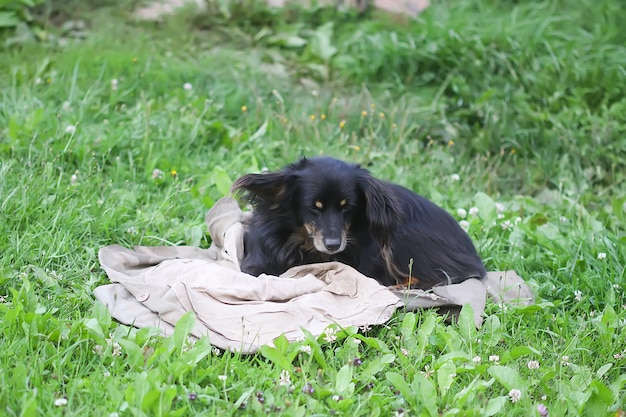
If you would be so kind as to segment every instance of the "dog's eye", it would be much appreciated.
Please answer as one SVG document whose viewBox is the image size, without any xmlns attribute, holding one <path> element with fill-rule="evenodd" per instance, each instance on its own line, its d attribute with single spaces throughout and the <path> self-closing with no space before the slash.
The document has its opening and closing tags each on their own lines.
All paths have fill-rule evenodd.
<svg viewBox="0 0 626 417">
<path fill-rule="evenodd" d="M 317 200 L 316 200 L 314 204 L 313 210 L 317 211 L 318 210 L 322 210 L 324 207 L 323 203 L 321 201 Z"/>
<path fill-rule="evenodd" d="M 345 199 L 340 200 L 339 205 L 342 210 L 346 210 L 348 208 L 347 203 L 347 199 L 343 198 Z"/>
</svg>

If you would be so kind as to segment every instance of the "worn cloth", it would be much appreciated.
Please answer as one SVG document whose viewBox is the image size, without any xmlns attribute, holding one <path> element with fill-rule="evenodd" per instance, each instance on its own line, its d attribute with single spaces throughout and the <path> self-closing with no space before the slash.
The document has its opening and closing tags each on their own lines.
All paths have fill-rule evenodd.
<svg viewBox="0 0 626 417">
<path fill-rule="evenodd" d="M 514 272 L 490 273 L 485 280 L 472 279 L 460 284 L 437 287 L 430 292 L 390 289 L 363 275 L 350 266 L 336 262 L 297 266 L 278 277 L 264 274 L 256 277 L 241 272 L 239 265 L 243 255 L 243 235 L 250 213 L 241 211 L 236 201 L 230 198 L 223 198 L 207 213 L 206 222 L 213 241 L 208 249 L 187 246 L 169 247 L 150 247 L 140 246 L 130 249 L 115 245 L 102 248 L 99 253 L 100 263 L 112 283 L 95 288 L 95 298 L 105 304 L 113 317 L 122 323 L 139 327 L 153 326 L 161 329 L 164 335 L 171 335 L 177 322 L 186 312 L 193 312 L 196 319 L 190 335 L 197 337 L 207 336 L 213 345 L 226 350 L 251 353 L 283 334 L 292 341 L 304 336 L 303 328 L 317 337 L 332 323 L 342 327 L 380 325 L 389 320 L 397 308 L 404 305 L 406 309 L 438 308 L 456 314 L 466 302 L 472 305 L 477 326 L 481 325 L 487 293 L 500 302 L 516 300 L 526 303 L 532 302 L 532 292 Z"/>
</svg>

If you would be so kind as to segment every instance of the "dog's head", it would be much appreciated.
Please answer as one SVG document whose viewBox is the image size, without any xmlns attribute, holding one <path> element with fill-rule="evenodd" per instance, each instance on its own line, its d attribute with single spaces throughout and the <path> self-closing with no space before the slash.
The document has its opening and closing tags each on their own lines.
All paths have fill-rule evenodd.
<svg viewBox="0 0 626 417">
<path fill-rule="evenodd" d="M 352 236 L 360 231 L 354 228 L 364 228 L 384 248 L 387 244 L 400 219 L 401 211 L 392 190 L 384 183 L 374 178 L 365 170 L 358 165 L 350 164 L 328 157 L 303 159 L 286 167 L 281 171 L 262 174 L 248 174 L 238 179 L 233 186 L 233 191 L 244 191 L 256 210 L 272 211 L 283 216 L 287 214 L 295 217 L 295 223 L 301 226 L 312 249 L 322 253 L 332 255 L 344 251 Z"/>
</svg>

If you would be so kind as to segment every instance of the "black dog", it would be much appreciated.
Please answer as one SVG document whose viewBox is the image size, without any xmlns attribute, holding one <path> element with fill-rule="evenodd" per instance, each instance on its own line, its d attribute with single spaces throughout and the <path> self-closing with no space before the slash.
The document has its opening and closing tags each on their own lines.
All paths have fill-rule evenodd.
<svg viewBox="0 0 626 417">
<path fill-rule="evenodd" d="M 481 278 L 487 273 L 470 238 L 451 215 L 433 203 L 401 186 L 377 180 L 361 167 L 328 157 L 303 159 L 277 172 L 244 175 L 233 184 L 233 191 L 244 192 L 255 210 L 244 238 L 245 256 L 241 264 L 242 271 L 254 275 L 263 273 L 279 275 L 293 266 L 320 262 L 337 261 L 347 264 L 384 285 L 404 285 L 408 283 L 415 288 L 427 289 L 440 284 L 457 283 L 472 277 Z"/>
</svg>

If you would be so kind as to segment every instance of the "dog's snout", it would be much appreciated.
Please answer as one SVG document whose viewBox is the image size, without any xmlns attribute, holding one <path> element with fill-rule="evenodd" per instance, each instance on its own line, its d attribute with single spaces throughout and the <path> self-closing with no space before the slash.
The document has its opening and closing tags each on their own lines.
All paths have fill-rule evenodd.
<svg viewBox="0 0 626 417">
<path fill-rule="evenodd" d="M 327 250 L 331 251 L 335 251 L 339 249 L 340 249 L 342 241 L 341 238 L 324 238 L 323 242 Z"/>
</svg>

